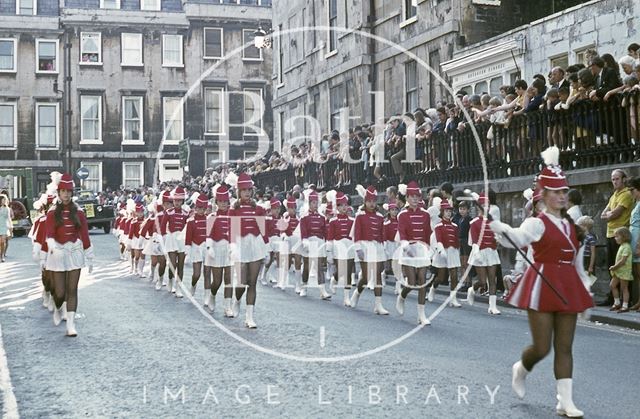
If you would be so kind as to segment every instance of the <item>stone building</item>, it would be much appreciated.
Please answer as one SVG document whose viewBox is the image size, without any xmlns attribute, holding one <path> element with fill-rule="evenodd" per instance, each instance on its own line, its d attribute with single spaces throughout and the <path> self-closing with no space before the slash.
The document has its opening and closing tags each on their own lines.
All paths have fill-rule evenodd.
<svg viewBox="0 0 640 419">
<path fill-rule="evenodd" d="M 0 73 L 0 106 L 16 110 L 12 115 L 15 121 L 0 128 L 0 134 L 13 131 L 13 147 L 0 148 L 0 168 L 29 165 L 38 167 L 33 176 L 37 191 L 47 182 L 50 169 L 76 171 L 81 165 L 89 170 L 89 177 L 81 186 L 96 191 L 123 186 L 133 187 L 181 177 L 185 169 L 197 176 L 217 161 L 248 158 L 257 150 L 258 134 L 242 126 L 244 121 L 256 116 L 267 137 L 271 133 L 270 53 L 253 47 L 253 35 L 259 24 L 268 25 L 271 15 L 270 0 L 215 1 L 211 0 L 63 0 L 39 0 L 37 15 L 25 16 L 1 9 L 0 41 L 7 39 L 6 45 L 17 44 L 11 53 L 17 63 L 12 72 Z M 179 161 L 179 146 L 188 144 L 190 151 L 186 166 Z M 247 100 L 247 91 L 264 99 L 263 105 Z M 48 2 L 56 7 L 43 8 Z M 43 51 L 38 56 L 33 48 Z"/>
</svg>

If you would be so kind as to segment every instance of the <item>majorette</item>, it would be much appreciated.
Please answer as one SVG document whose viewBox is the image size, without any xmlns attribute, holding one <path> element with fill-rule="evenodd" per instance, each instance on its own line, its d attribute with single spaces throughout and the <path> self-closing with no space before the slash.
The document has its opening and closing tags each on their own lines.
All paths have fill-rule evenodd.
<svg viewBox="0 0 640 419">
<path fill-rule="evenodd" d="M 317 192 L 313 190 L 306 194 L 307 208 L 306 214 L 300 219 L 300 232 L 302 243 L 303 271 L 302 275 L 303 283 L 300 295 L 302 297 L 306 296 L 310 276 L 314 276 L 320 291 L 320 299 L 327 300 L 331 298 L 325 287 L 325 278 L 323 268 L 324 262 L 326 258 L 326 250 L 325 245 L 327 225 L 325 217 L 318 212 L 319 202 L 319 196 Z"/>
<path fill-rule="evenodd" d="M 432 261 L 432 265 L 438 269 L 436 278 L 430 290 L 427 298 L 429 302 L 433 301 L 436 287 L 449 276 L 450 294 L 449 305 L 453 307 L 461 307 L 461 305 L 457 300 L 456 288 L 458 283 L 457 269 L 461 266 L 460 251 L 459 229 L 457 225 L 452 222 L 453 212 L 453 208 L 448 200 L 443 200 L 440 204 L 440 221 L 435 227 L 432 236 L 432 248 L 434 252 Z"/>
<path fill-rule="evenodd" d="M 211 298 L 209 302 L 209 308 L 213 311 L 215 310 L 216 296 L 220 287 L 224 282 L 224 313 L 225 317 L 235 317 L 232 308 L 232 304 L 233 288 L 231 282 L 232 261 L 230 255 L 230 242 L 231 220 L 229 214 L 230 197 L 229 192 L 226 186 L 218 184 L 212 188 L 213 199 L 215 200 L 217 211 L 209 216 L 207 224 L 210 225 L 206 241 L 205 272 L 206 274 L 206 268 L 211 268 L 212 276 Z"/>
<path fill-rule="evenodd" d="M 195 212 L 187 221 L 185 239 L 185 248 L 188 250 L 192 265 L 191 295 L 194 296 L 197 284 L 202 274 L 206 250 L 207 226 L 207 217 L 205 213 L 208 205 L 208 197 L 204 194 L 200 193 L 191 200 L 195 205 Z M 211 298 L 210 283 L 209 278 L 205 275 L 204 298 L 205 305 L 208 306 Z"/>
<path fill-rule="evenodd" d="M 181 287 L 184 270 L 185 252 L 185 236 L 186 222 L 190 214 L 190 208 L 183 206 L 186 195 L 183 187 L 177 186 L 171 193 L 171 198 L 173 201 L 173 207 L 165 211 L 162 220 L 162 225 L 164 246 L 169 255 L 170 269 L 174 269 L 175 279 L 174 287 L 169 287 L 171 292 L 175 292 L 176 297 L 183 298 Z"/>
<path fill-rule="evenodd" d="M 335 273 L 331 280 L 331 291 L 335 294 L 335 288 L 337 284 L 342 283 L 344 291 L 343 304 L 348 307 L 352 306 L 350 300 L 351 299 L 350 292 L 355 272 L 355 246 L 352 235 L 355 218 L 348 216 L 348 197 L 342 192 L 336 192 L 335 197 L 328 195 L 336 201 L 332 205 L 336 210 L 336 215 L 330 220 L 327 235 L 327 245 L 332 253 L 335 267 Z"/>
</svg>

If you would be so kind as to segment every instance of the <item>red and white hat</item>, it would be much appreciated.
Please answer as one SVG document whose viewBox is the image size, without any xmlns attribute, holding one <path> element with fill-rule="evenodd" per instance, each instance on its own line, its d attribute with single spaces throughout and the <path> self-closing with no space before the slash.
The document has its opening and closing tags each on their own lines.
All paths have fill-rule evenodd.
<svg viewBox="0 0 640 419">
<path fill-rule="evenodd" d="M 546 149 L 541 155 L 546 166 L 541 171 L 537 178 L 537 187 L 550 190 L 558 190 L 569 189 L 569 186 L 566 177 L 558 163 L 559 161 L 559 149 L 554 146 Z"/>
<path fill-rule="evenodd" d="M 287 208 L 296 209 L 297 207 L 296 199 L 292 196 L 289 196 L 287 200 L 286 205 Z"/>
<path fill-rule="evenodd" d="M 171 192 L 171 198 L 174 200 L 182 200 L 186 199 L 186 195 L 185 191 L 182 187 L 178 186 L 172 191 Z"/>
<path fill-rule="evenodd" d="M 319 197 L 318 193 L 314 190 L 312 190 L 308 195 L 307 200 L 308 198 L 308 202 L 310 202 L 314 201 L 319 202 Z"/>
<path fill-rule="evenodd" d="M 229 202 L 230 200 L 229 192 L 226 186 L 222 185 L 215 190 L 215 199 L 216 201 L 225 202 Z"/>
<path fill-rule="evenodd" d="M 272 209 L 277 208 L 281 206 L 281 202 L 275 197 L 272 197 L 270 201 L 270 208 Z"/>
<path fill-rule="evenodd" d="M 244 173 L 241 173 L 238 177 L 237 184 L 237 188 L 238 190 L 245 189 L 249 189 L 253 188 L 254 184 L 253 180 L 251 178 L 248 174 Z"/>
<path fill-rule="evenodd" d="M 207 195 L 200 193 L 197 198 L 195 202 L 195 207 L 198 208 L 205 208 L 206 210 L 208 203 L 208 199 Z"/>
<path fill-rule="evenodd" d="M 364 198 L 365 201 L 377 201 L 378 194 L 377 191 L 374 186 L 369 186 L 366 190 Z"/>
<path fill-rule="evenodd" d="M 348 203 L 348 197 L 342 192 L 338 192 L 336 196 L 336 205 L 347 205 Z"/>
<path fill-rule="evenodd" d="M 448 209 L 453 210 L 453 208 L 452 206 L 447 199 L 443 199 L 440 203 L 440 210 L 442 211 Z"/>
<path fill-rule="evenodd" d="M 73 178 L 70 174 L 66 173 L 63 173 L 61 177 L 57 186 L 57 190 L 69 190 L 73 191 L 73 190 L 75 186 L 73 179 Z"/>
<path fill-rule="evenodd" d="M 480 194 L 477 200 L 478 205 L 484 207 L 489 205 L 489 200 L 487 196 L 483 193 L 484 194 Z"/>
<path fill-rule="evenodd" d="M 387 210 L 398 209 L 397 204 L 395 202 L 391 202 L 387 204 Z"/>
<path fill-rule="evenodd" d="M 334 213 L 333 208 L 333 203 L 331 202 L 327 202 L 327 203 L 324 210 L 325 216 L 333 216 Z"/>
<path fill-rule="evenodd" d="M 161 203 L 163 203 L 172 202 L 171 193 L 170 191 L 165 191 L 161 193 L 160 197 Z"/>
<path fill-rule="evenodd" d="M 144 206 L 141 202 L 137 202 L 135 206 L 135 212 L 144 212 Z"/>
<path fill-rule="evenodd" d="M 407 184 L 406 191 L 406 196 L 411 196 L 413 195 L 422 196 L 421 190 L 417 182 L 415 181 L 411 181 Z"/>
</svg>

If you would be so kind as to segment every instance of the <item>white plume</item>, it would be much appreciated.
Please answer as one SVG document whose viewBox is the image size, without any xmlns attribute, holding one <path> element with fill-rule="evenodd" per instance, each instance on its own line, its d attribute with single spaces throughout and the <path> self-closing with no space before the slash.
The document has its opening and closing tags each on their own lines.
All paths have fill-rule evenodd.
<svg viewBox="0 0 640 419">
<path fill-rule="evenodd" d="M 534 191 L 530 188 L 529 188 L 523 191 L 523 197 L 528 201 L 532 200 Z"/>
<path fill-rule="evenodd" d="M 553 146 L 548 148 L 540 154 L 543 159 L 546 165 L 550 165 L 557 166 L 559 163 L 559 157 L 560 151 L 557 146 Z"/>
<path fill-rule="evenodd" d="M 155 198 L 147 205 L 147 211 L 150 213 L 154 213 L 156 212 L 156 208 L 157 202 Z"/>
<path fill-rule="evenodd" d="M 443 200 L 439 197 L 434 197 L 432 200 L 432 205 L 439 208 L 442 201 Z"/>
<path fill-rule="evenodd" d="M 219 184 L 215 184 L 211 189 L 211 193 L 213 197 L 214 201 L 216 196 L 217 191 L 221 185 L 221 184 L 217 183 Z"/>
<path fill-rule="evenodd" d="M 61 180 L 62 175 L 60 172 L 54 171 L 50 173 L 50 177 L 53 184 L 57 187 L 59 184 Z"/>
<path fill-rule="evenodd" d="M 134 200 L 130 198 L 128 198 L 126 204 L 126 208 L 127 212 L 132 213 L 136 212 L 135 211 L 136 204 Z"/>
<path fill-rule="evenodd" d="M 237 187 L 238 177 L 234 172 L 229 172 L 225 178 L 224 182 L 228 185 L 234 188 L 236 188 Z"/>
<path fill-rule="evenodd" d="M 42 194 L 39 199 L 33 202 L 33 209 L 39 211 L 42 207 L 46 201 L 46 194 Z M 44 203 L 43 200 L 43 196 L 44 198 Z"/>
<path fill-rule="evenodd" d="M 261 207 L 265 210 L 267 211 L 271 209 L 270 201 L 258 201 L 256 204 Z"/>
<path fill-rule="evenodd" d="M 330 202 L 335 210 L 336 206 L 337 207 L 336 203 L 337 197 L 337 193 L 335 190 L 331 190 L 327 192 L 325 196 L 327 200 L 327 202 Z"/>
<path fill-rule="evenodd" d="M 407 190 L 407 185 L 405 184 L 399 184 L 398 187 L 398 191 L 401 195 L 406 196 Z"/>
<path fill-rule="evenodd" d="M 475 192 L 471 192 L 471 197 L 472 197 L 474 201 L 479 201 L 477 200 L 481 197 L 480 196 L 479 194 Z"/>
<path fill-rule="evenodd" d="M 366 190 L 362 185 L 358 184 L 359 185 L 356 185 L 355 189 L 359 196 L 364 199 L 364 198 L 366 194 Z"/>
</svg>

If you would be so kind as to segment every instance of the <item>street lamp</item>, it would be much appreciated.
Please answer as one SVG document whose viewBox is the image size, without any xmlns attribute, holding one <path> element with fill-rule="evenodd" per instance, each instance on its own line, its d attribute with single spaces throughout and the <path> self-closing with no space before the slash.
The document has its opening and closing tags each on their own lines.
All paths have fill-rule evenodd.
<svg viewBox="0 0 640 419">
<path fill-rule="evenodd" d="M 259 49 L 267 49 L 271 47 L 271 39 L 266 32 L 260 25 L 254 33 L 254 46 Z"/>
</svg>

